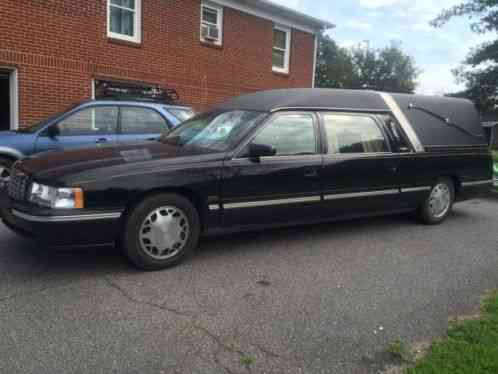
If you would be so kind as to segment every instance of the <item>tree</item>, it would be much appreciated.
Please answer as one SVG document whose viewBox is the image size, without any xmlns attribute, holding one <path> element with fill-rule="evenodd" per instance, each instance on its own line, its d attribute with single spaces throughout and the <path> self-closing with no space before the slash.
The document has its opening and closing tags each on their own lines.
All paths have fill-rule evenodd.
<svg viewBox="0 0 498 374">
<path fill-rule="evenodd" d="M 353 84 L 354 70 L 353 64 L 350 52 L 346 49 L 338 46 L 336 42 L 331 37 L 326 34 L 320 34 L 319 39 L 316 76 L 316 83 L 317 87 L 351 88 Z"/>
<path fill-rule="evenodd" d="M 373 49 L 357 46 L 349 49 L 340 47 L 331 37 L 325 34 L 319 38 L 319 52 L 317 62 L 317 87 L 337 88 L 370 89 L 397 92 L 412 93 L 415 89 L 419 71 L 415 66 L 413 59 L 402 51 L 399 45 L 395 44 L 381 49 Z"/>
<path fill-rule="evenodd" d="M 483 44 L 472 50 L 460 68 L 453 71 L 458 81 L 465 83 L 466 88 L 464 92 L 454 94 L 456 95 L 466 97 L 474 101 L 482 111 L 489 111 L 498 108 L 498 38 L 497 40 Z M 467 16 L 471 21 L 471 28 L 475 33 L 498 32 L 498 0 L 469 0 L 451 8 L 442 11 L 440 15 L 430 23 L 435 27 L 441 27 L 455 17 Z"/>
</svg>

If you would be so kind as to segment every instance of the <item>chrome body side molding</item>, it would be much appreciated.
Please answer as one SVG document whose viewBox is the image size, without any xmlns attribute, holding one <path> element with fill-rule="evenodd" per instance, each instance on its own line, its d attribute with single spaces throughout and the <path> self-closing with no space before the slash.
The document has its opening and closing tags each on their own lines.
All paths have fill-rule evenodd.
<svg viewBox="0 0 498 374">
<path fill-rule="evenodd" d="M 394 195 L 399 193 L 400 191 L 397 189 L 390 189 L 388 190 L 383 190 L 363 192 L 353 193 L 330 194 L 328 194 L 324 195 L 324 200 L 333 200 L 344 199 L 357 198 L 377 196 L 390 195 Z"/>
<path fill-rule="evenodd" d="M 118 219 L 122 216 L 122 212 L 97 213 L 93 214 L 70 215 L 68 216 L 40 216 L 27 214 L 14 209 L 12 210 L 12 214 L 17 217 L 25 220 L 31 222 L 38 222 L 55 223 L 68 222 L 91 221 L 99 220 Z"/>
<path fill-rule="evenodd" d="M 235 203 L 224 203 L 223 205 L 224 209 L 249 208 L 254 207 L 272 206 L 279 205 L 295 204 L 316 202 L 320 202 L 322 198 L 318 195 L 314 196 L 282 199 L 263 200 L 259 201 L 254 201 Z"/>
<path fill-rule="evenodd" d="M 493 180 L 491 179 L 489 180 L 483 180 L 468 182 L 464 182 L 462 183 L 462 187 L 468 187 L 486 185 L 491 185 L 493 184 Z"/>
<path fill-rule="evenodd" d="M 429 191 L 431 190 L 431 186 L 422 186 L 418 187 L 413 187 L 405 188 L 401 188 L 401 192 L 403 193 L 416 192 Z"/>
</svg>

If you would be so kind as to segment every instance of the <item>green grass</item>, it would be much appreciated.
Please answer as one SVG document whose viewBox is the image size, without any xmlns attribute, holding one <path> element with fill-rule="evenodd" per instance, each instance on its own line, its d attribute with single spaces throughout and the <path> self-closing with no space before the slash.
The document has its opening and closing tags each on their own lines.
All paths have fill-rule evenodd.
<svg viewBox="0 0 498 374">
<path fill-rule="evenodd" d="M 439 342 L 433 344 L 427 355 L 412 368 L 406 370 L 406 374 L 498 374 L 498 291 L 484 301 L 482 308 L 482 314 L 480 318 L 456 323 L 450 327 L 447 338 Z"/>
<path fill-rule="evenodd" d="M 255 358 L 250 356 L 244 356 L 240 358 L 240 361 L 241 365 L 245 367 L 249 367 L 255 363 Z"/>
<path fill-rule="evenodd" d="M 387 350 L 393 357 L 397 359 L 403 363 L 412 363 L 414 358 L 412 353 L 410 350 L 409 346 L 402 341 L 398 339 L 393 342 L 388 346 Z"/>
</svg>

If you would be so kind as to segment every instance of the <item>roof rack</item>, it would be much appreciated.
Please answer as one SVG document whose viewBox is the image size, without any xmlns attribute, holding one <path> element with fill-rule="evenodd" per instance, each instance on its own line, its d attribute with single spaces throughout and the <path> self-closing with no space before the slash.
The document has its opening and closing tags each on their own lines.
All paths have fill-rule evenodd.
<svg viewBox="0 0 498 374">
<path fill-rule="evenodd" d="M 169 103 L 178 101 L 180 97 L 178 93 L 175 89 L 149 85 L 142 85 L 122 82 L 102 81 L 98 81 L 99 86 L 98 99 L 126 100 L 157 101 Z"/>
</svg>

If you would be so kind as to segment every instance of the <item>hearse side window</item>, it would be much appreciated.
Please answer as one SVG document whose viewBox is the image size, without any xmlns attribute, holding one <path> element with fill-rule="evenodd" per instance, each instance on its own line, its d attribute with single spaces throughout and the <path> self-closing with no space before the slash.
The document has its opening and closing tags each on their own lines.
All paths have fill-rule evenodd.
<svg viewBox="0 0 498 374">
<path fill-rule="evenodd" d="M 168 127 L 164 118 L 158 113 L 152 109 L 132 107 L 121 107 L 121 133 L 126 134 L 141 134 L 145 133 L 156 134 L 168 132 Z"/>
<path fill-rule="evenodd" d="M 284 156 L 317 154 L 317 147 L 313 116 L 305 114 L 297 115 L 281 115 L 277 117 L 269 124 L 253 139 L 252 143 L 259 144 L 270 145 L 275 148 L 277 156 Z"/>
<path fill-rule="evenodd" d="M 392 137 L 398 152 L 402 153 L 411 152 L 411 148 L 405 136 L 398 123 L 392 116 L 388 115 L 382 115 L 378 117 L 384 122 L 386 127 L 389 131 Z"/>
<path fill-rule="evenodd" d="M 116 133 L 117 129 L 118 107 L 106 107 L 102 106 L 83 109 L 61 121 L 56 125 L 60 136 L 96 135 L 107 135 Z"/>
<path fill-rule="evenodd" d="M 389 152 L 387 142 L 383 133 L 376 121 L 372 117 L 363 115 L 343 114 L 327 114 L 323 117 L 327 135 L 328 149 L 329 154 L 339 153 L 341 154 L 364 153 L 378 153 Z"/>
</svg>

